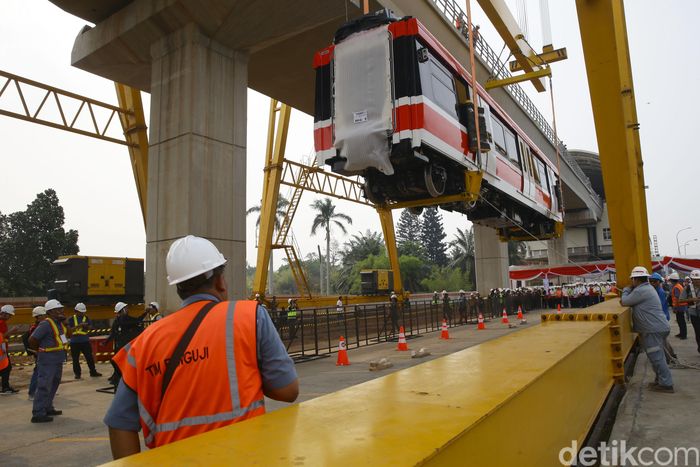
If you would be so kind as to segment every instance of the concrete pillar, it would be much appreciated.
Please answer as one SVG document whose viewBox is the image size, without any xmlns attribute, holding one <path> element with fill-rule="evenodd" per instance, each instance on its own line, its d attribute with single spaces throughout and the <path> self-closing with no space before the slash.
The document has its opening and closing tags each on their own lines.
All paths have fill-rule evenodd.
<svg viewBox="0 0 700 467">
<path fill-rule="evenodd" d="M 556 239 L 547 240 L 548 258 L 548 265 L 559 265 L 568 263 L 567 236 L 566 228 L 564 230 L 561 237 Z"/>
<path fill-rule="evenodd" d="M 167 311 L 177 310 L 180 302 L 173 287 L 166 285 L 165 257 L 173 240 L 191 234 L 209 238 L 228 260 L 226 271 L 230 298 L 242 298 L 245 292 L 245 250 L 247 55 L 227 48 L 203 35 L 195 24 L 190 24 L 151 45 L 152 54 L 148 211 L 146 265 L 146 300 L 157 299 Z"/>
<path fill-rule="evenodd" d="M 500 241 L 495 230 L 491 228 L 474 224 L 475 261 L 476 269 L 476 289 L 483 295 L 488 294 L 490 289 L 495 288 L 509 287 L 508 268 L 509 265 L 507 243 Z"/>
</svg>

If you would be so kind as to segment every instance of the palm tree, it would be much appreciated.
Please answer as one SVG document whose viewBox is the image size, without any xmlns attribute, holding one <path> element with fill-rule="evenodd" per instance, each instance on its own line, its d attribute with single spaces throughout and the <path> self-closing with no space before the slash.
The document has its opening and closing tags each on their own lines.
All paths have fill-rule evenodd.
<svg viewBox="0 0 700 467">
<path fill-rule="evenodd" d="M 334 212 L 336 207 L 332 202 L 330 198 L 326 198 L 319 200 L 315 200 L 310 206 L 318 212 L 312 223 L 311 234 L 315 235 L 318 228 L 321 227 L 325 228 L 326 240 L 326 293 L 330 295 L 330 235 L 331 223 L 335 224 L 344 234 L 348 233 L 345 227 L 338 219 L 352 225 L 352 219 L 346 214 Z"/>
<path fill-rule="evenodd" d="M 473 275 L 475 256 L 474 241 L 474 237 L 472 229 L 458 229 L 454 239 L 450 241 L 450 245 L 452 248 L 452 259 L 449 266 L 453 268 L 457 267 L 464 272 L 468 272 L 468 276 L 470 283 L 474 283 L 472 275 Z"/>
<path fill-rule="evenodd" d="M 279 195 L 278 197 L 276 210 L 274 220 L 274 231 L 276 231 L 280 228 L 281 224 L 284 219 L 289 202 L 285 197 Z M 274 250 L 270 250 L 269 272 L 268 287 L 270 296 L 274 295 L 274 262 L 273 260 Z M 261 213 L 261 204 L 250 208 L 246 211 L 246 215 L 249 215 L 253 213 Z M 259 214 L 256 223 L 256 229 L 259 228 L 260 222 L 260 216 Z"/>
</svg>

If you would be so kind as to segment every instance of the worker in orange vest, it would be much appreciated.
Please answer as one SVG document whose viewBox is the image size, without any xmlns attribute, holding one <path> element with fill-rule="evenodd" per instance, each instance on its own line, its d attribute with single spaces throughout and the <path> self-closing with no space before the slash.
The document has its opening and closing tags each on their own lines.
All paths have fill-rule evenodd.
<svg viewBox="0 0 700 467">
<path fill-rule="evenodd" d="M 175 241 L 168 252 L 166 263 L 169 285 L 177 285 L 177 293 L 183 301 L 181 309 L 154 323 L 117 353 L 113 359 L 122 372 L 122 378 L 104 421 L 108 427 L 113 458 L 117 459 L 140 452 L 138 432 L 142 428 L 145 446 L 154 448 L 264 414 L 264 396 L 291 403 L 298 397 L 298 381 L 293 362 L 289 357 L 267 312 L 253 300 L 228 301 L 228 287 L 223 274 L 226 260 L 211 242 L 203 238 L 188 236 Z"/>
</svg>

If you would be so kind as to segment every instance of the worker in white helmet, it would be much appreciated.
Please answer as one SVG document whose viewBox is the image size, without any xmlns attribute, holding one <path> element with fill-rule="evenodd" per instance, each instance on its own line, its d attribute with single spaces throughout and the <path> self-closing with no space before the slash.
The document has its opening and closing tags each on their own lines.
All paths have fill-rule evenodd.
<svg viewBox="0 0 700 467">
<path fill-rule="evenodd" d="M 92 326 L 92 322 L 87 315 L 87 306 L 83 303 L 77 303 L 74 308 L 75 312 L 67 321 L 68 327 L 72 332 L 70 338 L 70 346 L 74 379 L 79 380 L 82 376 L 80 360 L 81 353 L 85 358 L 89 371 L 91 377 L 98 377 L 102 376 L 96 369 L 93 355 L 88 334 Z"/>
<path fill-rule="evenodd" d="M 108 426 L 113 457 L 119 458 L 140 452 L 138 431 L 142 430 L 146 446 L 153 448 L 264 414 L 264 396 L 291 403 L 298 395 L 298 382 L 294 365 L 267 313 L 253 300 L 228 301 L 228 286 L 223 272 L 227 261 L 211 242 L 203 238 L 188 236 L 177 240 L 172 244 L 166 258 L 166 267 L 169 284 L 176 286 L 178 294 L 183 301 L 181 309 L 152 325 L 120 351 L 114 358 L 122 373 L 122 378 L 105 419 Z"/>
<path fill-rule="evenodd" d="M 151 301 L 146 309 L 146 317 L 149 322 L 155 322 L 163 318 L 160 312 L 160 307 L 159 302 Z"/>
<path fill-rule="evenodd" d="M 8 333 L 8 327 L 7 323 L 15 314 L 15 309 L 13 305 L 9 304 L 4 304 L 0 309 L 0 334 L 6 337 Z"/>
<path fill-rule="evenodd" d="M 681 296 L 681 302 L 684 302 L 688 304 L 688 310 L 687 312 L 694 330 L 698 352 L 700 352 L 700 270 L 692 270 L 689 276 L 690 282 L 685 288 L 683 293 Z"/>
<path fill-rule="evenodd" d="M 37 385 L 38 374 L 36 362 L 37 362 L 37 353 L 29 347 L 29 338 L 39 325 L 47 316 L 45 308 L 42 306 L 35 306 L 32 311 L 32 316 L 34 319 L 34 323 L 30 326 L 29 330 L 22 335 L 22 338 L 25 350 L 28 354 L 33 356 L 35 364 L 33 370 L 28 390 L 28 399 L 33 400 Z"/>
<path fill-rule="evenodd" d="M 674 336 L 682 340 L 687 339 L 687 331 L 686 314 L 688 310 L 687 302 L 680 301 L 685 288 L 677 272 L 673 272 L 667 277 L 671 285 L 671 289 L 670 293 L 672 309 L 676 317 L 677 323 L 679 327 L 679 333 Z"/>
<path fill-rule="evenodd" d="M 128 303 L 122 302 L 115 303 L 114 312 L 116 316 L 112 324 L 110 333 L 107 339 L 101 345 L 102 348 L 113 342 L 114 344 L 113 349 L 115 354 L 122 348 L 139 335 L 143 330 L 143 320 L 147 312 L 145 311 L 140 315 L 136 317 L 130 315 Z M 112 359 L 110 361 L 113 367 L 113 373 L 108 380 L 113 386 L 117 386 L 121 377 L 121 374 L 118 367 Z"/>
<path fill-rule="evenodd" d="M 650 362 L 656 374 L 656 381 L 648 386 L 653 391 L 669 393 L 674 393 L 672 376 L 667 364 L 664 352 L 665 342 L 670 332 L 669 322 L 664 315 L 658 293 L 649 282 L 649 274 L 646 268 L 642 266 L 636 266 L 630 274 L 631 285 L 623 289 L 621 300 L 621 305 L 632 307 L 633 329 L 640 334 L 640 339 Z"/>
<path fill-rule="evenodd" d="M 56 392 L 61 381 L 63 364 L 66 360 L 66 350 L 68 346 L 67 329 L 64 323 L 65 319 L 63 306 L 58 300 L 52 299 L 46 302 L 44 306 L 47 316 L 37 327 L 29 338 L 29 347 L 38 353 L 37 364 L 37 388 L 33 403 L 31 423 L 44 423 L 53 421 L 53 416 L 61 415 L 63 411 L 55 409 L 53 402 Z"/>
</svg>

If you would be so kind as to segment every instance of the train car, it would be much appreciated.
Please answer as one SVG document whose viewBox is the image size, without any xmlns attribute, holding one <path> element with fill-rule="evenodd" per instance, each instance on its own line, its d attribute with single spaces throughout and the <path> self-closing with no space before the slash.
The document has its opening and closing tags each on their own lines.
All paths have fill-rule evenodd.
<svg viewBox="0 0 700 467">
<path fill-rule="evenodd" d="M 470 74 L 460 64 L 417 19 L 409 17 L 398 19 L 386 13 L 365 16 L 347 23 L 336 32 L 333 44 L 317 52 L 313 62 L 316 74 L 314 124 L 314 139 L 318 165 L 330 165 L 333 172 L 348 176 L 359 175 L 364 178 L 365 197 L 376 204 L 425 199 L 463 193 L 465 189 L 465 171 L 479 171 L 483 176 L 478 202 L 440 204 L 441 208 L 466 214 L 471 221 L 498 229 L 501 239 L 538 240 L 557 237 L 562 230 L 561 184 L 556 166 L 550 161 L 482 87 L 478 85 L 479 107 L 474 109 Z M 480 129 L 480 148 L 476 147 L 476 124 Z"/>
<path fill-rule="evenodd" d="M 61 256 L 52 263 L 56 276 L 53 289 L 48 292 L 48 297 L 58 299 L 65 304 L 74 304 L 80 302 L 90 305 L 114 305 L 118 300 L 130 304 L 136 304 L 143 303 L 144 291 L 144 259 L 85 256 Z"/>
</svg>

